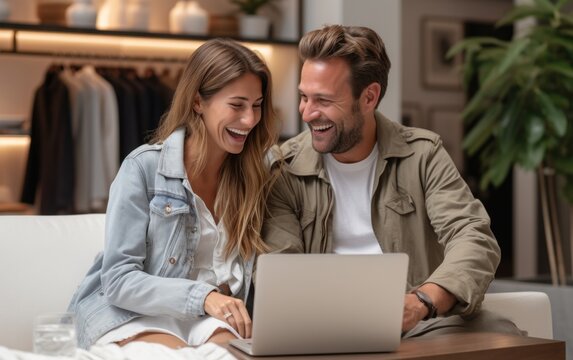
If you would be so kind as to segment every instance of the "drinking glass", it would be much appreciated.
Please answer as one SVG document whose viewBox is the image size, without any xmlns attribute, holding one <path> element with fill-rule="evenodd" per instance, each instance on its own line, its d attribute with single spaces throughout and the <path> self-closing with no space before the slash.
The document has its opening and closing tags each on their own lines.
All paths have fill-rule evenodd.
<svg viewBox="0 0 573 360">
<path fill-rule="evenodd" d="M 70 313 L 56 313 L 52 314 L 44 314 L 37 317 L 34 322 L 33 333 L 33 344 L 34 352 L 40 354 L 54 356 L 75 356 L 77 345 L 75 322 L 74 315 Z"/>
</svg>

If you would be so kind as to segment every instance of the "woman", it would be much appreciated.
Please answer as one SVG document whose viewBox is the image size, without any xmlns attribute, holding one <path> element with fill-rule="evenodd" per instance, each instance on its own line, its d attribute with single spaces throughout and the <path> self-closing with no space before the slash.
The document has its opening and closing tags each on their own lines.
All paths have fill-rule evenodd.
<svg viewBox="0 0 573 360">
<path fill-rule="evenodd" d="M 259 233 L 262 224 L 264 205 L 270 182 L 270 174 L 264 162 L 265 153 L 276 140 L 276 127 L 272 113 L 271 90 L 271 75 L 266 65 L 254 52 L 231 40 L 213 39 L 200 46 L 191 56 L 174 95 L 172 106 L 159 127 L 152 142 L 136 149 L 125 159 L 111 187 L 106 217 L 106 240 L 103 253 L 99 255 L 71 302 L 70 311 L 76 313 L 79 345 L 86 348 L 93 344 L 117 343 L 122 345 L 132 341 L 158 342 L 171 347 L 194 346 L 208 341 L 223 342 L 235 337 L 249 338 L 251 334 L 251 321 L 244 302 L 248 295 L 254 256 L 265 249 Z"/>
</svg>

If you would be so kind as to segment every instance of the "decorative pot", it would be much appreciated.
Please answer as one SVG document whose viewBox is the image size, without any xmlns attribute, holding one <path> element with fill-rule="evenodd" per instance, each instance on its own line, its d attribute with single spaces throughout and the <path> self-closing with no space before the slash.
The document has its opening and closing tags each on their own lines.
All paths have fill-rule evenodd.
<svg viewBox="0 0 573 360">
<path fill-rule="evenodd" d="M 181 33 L 181 20 L 184 15 L 186 5 L 186 1 L 180 0 L 174 6 L 170 11 L 169 16 L 169 29 L 171 33 Z"/>
<path fill-rule="evenodd" d="M 74 0 L 74 4 L 68 7 L 66 11 L 66 21 L 68 26 L 74 27 L 95 28 L 97 15 L 97 11 L 91 0 Z"/>
<path fill-rule="evenodd" d="M 38 0 L 36 6 L 37 15 L 39 20 L 41 24 L 57 25 L 66 26 L 66 12 L 68 7 L 72 4 L 72 0 Z"/>
<path fill-rule="evenodd" d="M 126 29 L 132 30 L 147 31 L 149 28 L 149 0 L 129 0 L 126 11 Z"/>
<path fill-rule="evenodd" d="M 181 33 L 197 35 L 206 35 L 208 32 L 208 26 L 209 20 L 208 13 L 195 1 L 179 0 L 170 12 L 169 22 L 170 28 L 170 32 L 175 33 Z"/>
<path fill-rule="evenodd" d="M 0 22 L 5 21 L 9 18 L 10 14 L 10 6 L 7 2 L 6 0 L 0 0 Z"/>
<path fill-rule="evenodd" d="M 270 22 L 268 18 L 263 16 L 257 15 L 244 15 L 239 16 L 239 34 L 242 38 L 253 39 L 267 39 L 269 34 L 269 28 Z"/>
<path fill-rule="evenodd" d="M 105 0 L 105 1 L 98 11 L 96 26 L 99 29 L 108 30 L 124 30 L 127 26 L 127 4 L 125 0 Z"/>
</svg>

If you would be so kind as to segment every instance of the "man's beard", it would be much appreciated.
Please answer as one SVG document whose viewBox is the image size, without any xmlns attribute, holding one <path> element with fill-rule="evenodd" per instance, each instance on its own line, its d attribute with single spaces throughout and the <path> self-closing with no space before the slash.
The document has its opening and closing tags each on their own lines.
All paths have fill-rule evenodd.
<svg viewBox="0 0 573 360">
<path fill-rule="evenodd" d="M 359 110 L 359 105 L 358 101 L 354 101 L 352 105 L 351 121 L 345 123 L 350 123 L 354 126 L 347 130 L 342 128 L 342 132 L 338 133 L 338 127 L 336 127 L 337 132 L 335 137 L 328 148 L 321 152 L 324 153 L 333 153 L 335 154 L 347 152 L 362 140 L 362 131 L 364 124 L 364 119 Z"/>
</svg>

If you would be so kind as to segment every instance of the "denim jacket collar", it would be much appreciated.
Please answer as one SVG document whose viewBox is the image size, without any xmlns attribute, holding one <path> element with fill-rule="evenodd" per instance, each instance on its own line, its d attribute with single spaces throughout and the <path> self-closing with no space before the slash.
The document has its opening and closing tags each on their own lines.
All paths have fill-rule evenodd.
<svg viewBox="0 0 573 360">
<path fill-rule="evenodd" d="M 186 172 L 184 164 L 185 130 L 184 128 L 179 128 L 172 133 L 163 143 L 162 146 L 161 155 L 159 160 L 157 172 L 165 177 L 185 179 L 186 177 Z"/>
</svg>

